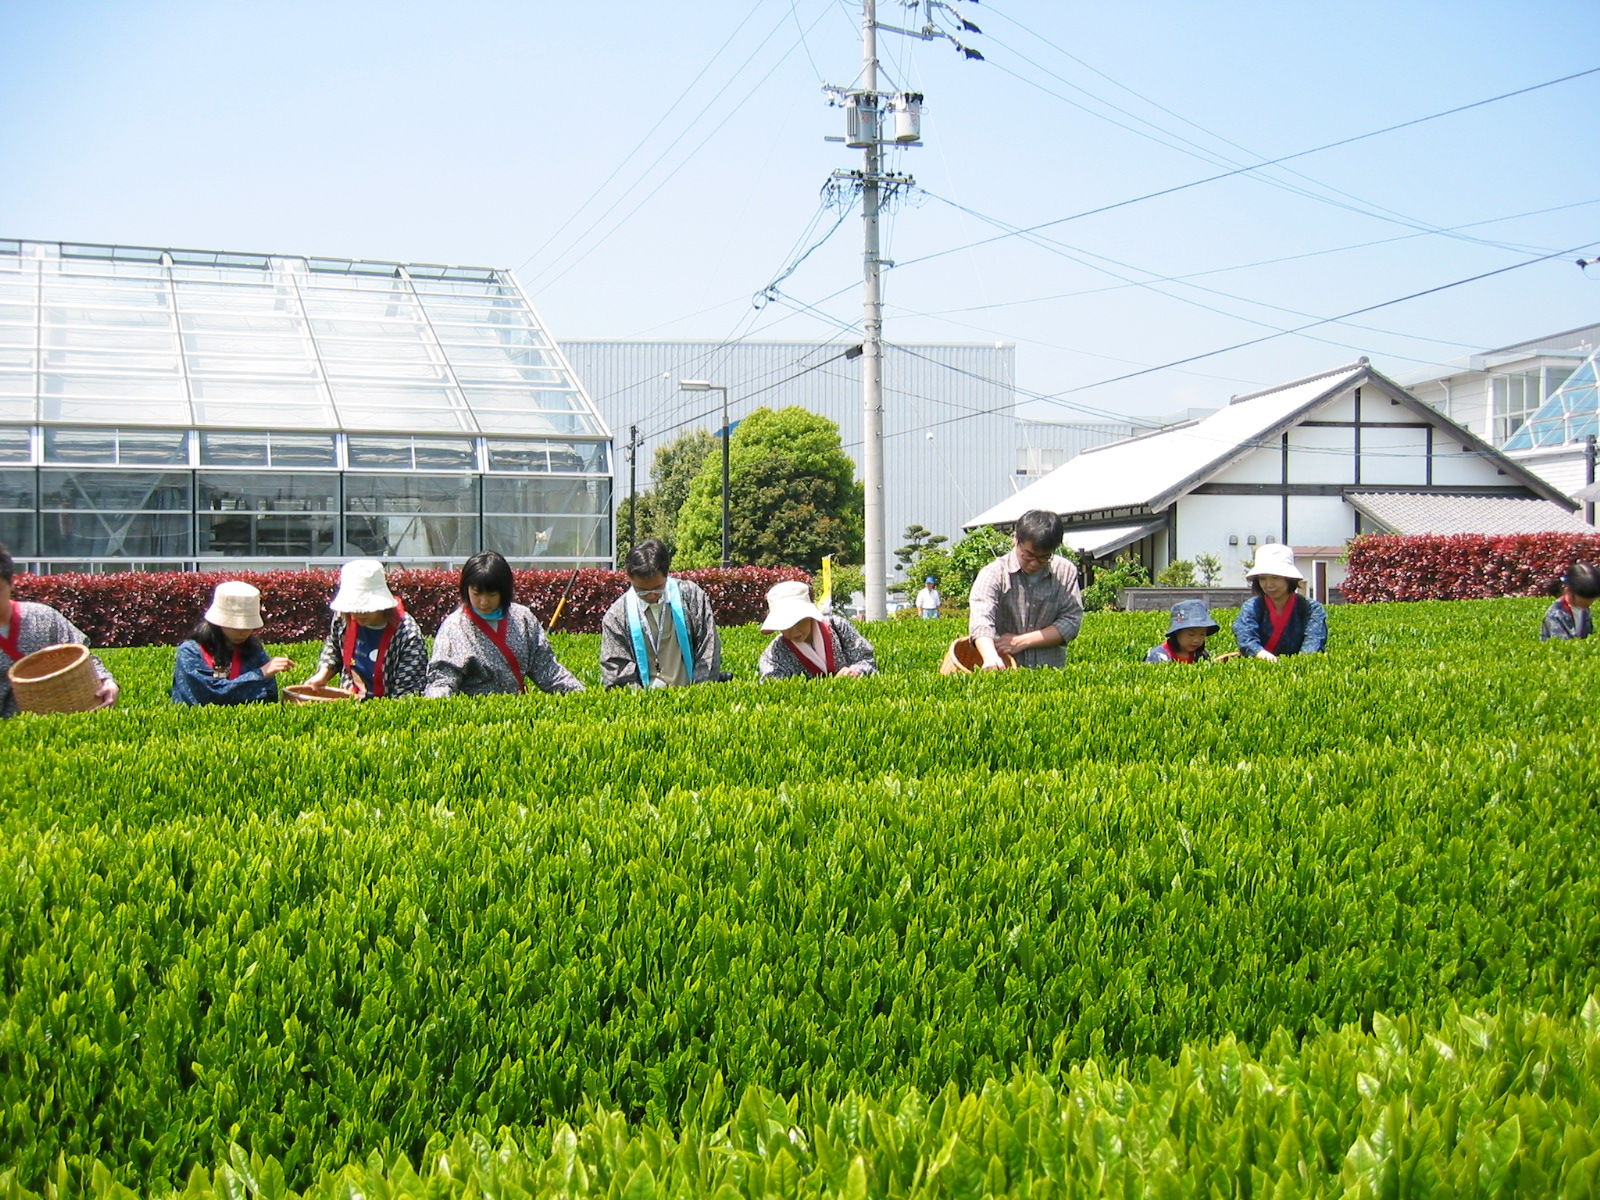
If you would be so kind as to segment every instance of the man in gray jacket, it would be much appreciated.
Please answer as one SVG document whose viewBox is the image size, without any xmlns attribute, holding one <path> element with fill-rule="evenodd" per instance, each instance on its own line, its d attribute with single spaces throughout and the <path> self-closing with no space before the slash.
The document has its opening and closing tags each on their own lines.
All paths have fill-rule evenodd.
<svg viewBox="0 0 1600 1200">
<path fill-rule="evenodd" d="M 1032 509 L 1019 518 L 1014 529 L 1014 547 L 1010 553 L 984 567 L 975 580 L 969 598 L 969 634 L 982 657 L 983 669 L 1004 669 L 1003 655 L 1010 654 L 1022 667 L 1063 667 L 1066 660 L 1065 645 L 1077 635 L 1084 615 L 1076 565 L 1055 553 L 1063 541 L 1063 526 L 1058 514 Z"/>
<path fill-rule="evenodd" d="M 671 552 L 660 540 L 649 539 L 632 548 L 624 563 L 630 586 L 610 607 L 602 619 L 600 661 L 602 684 L 608 688 L 629 686 L 651 688 L 674 687 L 721 680 L 720 640 L 710 599 L 694 582 L 670 577 Z"/>
</svg>

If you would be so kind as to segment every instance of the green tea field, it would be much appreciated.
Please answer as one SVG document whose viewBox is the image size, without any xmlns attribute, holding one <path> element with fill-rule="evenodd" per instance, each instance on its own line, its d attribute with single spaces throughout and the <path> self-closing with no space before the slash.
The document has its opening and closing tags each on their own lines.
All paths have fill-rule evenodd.
<svg viewBox="0 0 1600 1200">
<path fill-rule="evenodd" d="M 1330 612 L 1331 653 L 1277 663 L 1143 666 L 1167 614 L 1090 614 L 1065 671 L 942 678 L 936 668 L 958 620 L 871 625 L 881 677 L 758 684 L 759 631 L 728 630 L 724 656 L 738 681 L 677 691 L 202 709 L 170 707 L 171 649 L 106 651 L 124 698 L 114 712 L 0 724 L 7 769 L 0 837 L 0 1200 L 176 1195 L 227 1200 L 561 1197 L 565 1200 L 724 1200 L 780 1198 L 1597 1196 L 1600 1180 L 1600 642 L 1538 643 L 1541 600 L 1343 606 Z M 560 659 L 596 690 L 598 636 L 554 636 Z"/>
</svg>

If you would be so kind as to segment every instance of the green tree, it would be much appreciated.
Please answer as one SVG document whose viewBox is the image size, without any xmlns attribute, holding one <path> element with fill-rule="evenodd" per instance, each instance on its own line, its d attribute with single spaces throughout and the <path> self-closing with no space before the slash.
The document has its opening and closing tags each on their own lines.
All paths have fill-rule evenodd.
<svg viewBox="0 0 1600 1200">
<path fill-rule="evenodd" d="M 941 593 L 948 597 L 965 597 L 970 591 L 977 574 L 993 560 L 1009 552 L 1013 545 L 1013 536 L 992 526 L 983 526 L 971 531 L 951 549 L 948 575 L 941 575 Z"/>
<path fill-rule="evenodd" d="M 854 465 L 843 452 L 837 424 L 795 405 L 778 411 L 761 407 L 738 423 L 730 443 L 730 538 L 732 560 L 739 565 L 793 565 L 816 571 L 824 554 L 835 554 L 845 561 L 858 561 L 862 555 L 863 489 L 854 479 Z M 715 566 L 721 559 L 721 458 L 717 452 L 706 455 L 676 516 L 677 564 L 684 567 Z"/>
<path fill-rule="evenodd" d="M 1195 555 L 1194 562 L 1200 585 L 1206 587 L 1216 586 L 1220 581 L 1222 576 L 1222 562 L 1218 556 L 1207 553 L 1200 553 Z"/>
<path fill-rule="evenodd" d="M 649 486 L 637 496 L 637 541 L 655 538 L 675 547 L 678 514 L 703 463 L 719 446 L 717 439 L 706 430 L 693 430 L 657 448 L 650 471 Z M 628 539 L 630 500 L 625 496 L 617 505 L 617 563 L 621 564 L 633 546 Z"/>
<path fill-rule="evenodd" d="M 1156 579 L 1158 585 L 1166 587 L 1192 587 L 1195 582 L 1195 563 L 1187 560 L 1174 560 L 1159 573 Z"/>
</svg>

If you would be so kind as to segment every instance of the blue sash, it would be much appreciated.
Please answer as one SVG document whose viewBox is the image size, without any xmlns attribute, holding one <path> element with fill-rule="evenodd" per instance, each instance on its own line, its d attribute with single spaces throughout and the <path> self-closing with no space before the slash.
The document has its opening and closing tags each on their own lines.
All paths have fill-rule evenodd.
<svg viewBox="0 0 1600 1200">
<path fill-rule="evenodd" d="M 651 685 L 648 649 L 644 629 L 644 605 L 631 585 L 625 595 L 625 609 L 641 686 L 647 688 Z M 677 580 L 669 577 L 666 584 L 664 598 L 672 617 L 681 654 L 693 682 L 694 666 L 693 652 L 689 641 L 686 618 L 683 610 L 680 587 Z"/>
</svg>

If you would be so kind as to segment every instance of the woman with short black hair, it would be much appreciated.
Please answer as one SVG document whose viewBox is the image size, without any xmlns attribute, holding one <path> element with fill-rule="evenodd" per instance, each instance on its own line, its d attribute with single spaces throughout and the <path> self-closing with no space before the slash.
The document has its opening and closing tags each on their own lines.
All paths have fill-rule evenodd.
<svg viewBox="0 0 1600 1200">
<path fill-rule="evenodd" d="M 189 705 L 227 705 L 277 700 L 276 676 L 293 667 L 291 658 L 269 655 L 258 637 L 263 625 L 258 588 L 241 581 L 226 581 L 215 587 L 211 604 L 186 641 L 178 647 L 170 696 L 173 703 Z"/>
<path fill-rule="evenodd" d="M 508 562 L 495 551 L 485 551 L 469 559 L 462 569 L 460 581 L 461 606 L 445 617 L 436 636 L 423 695 L 437 699 L 456 695 L 521 694 L 529 677 L 544 692 L 559 693 L 585 691 L 582 684 L 556 658 L 537 617 L 525 606 L 514 602 L 514 579 Z"/>
</svg>

